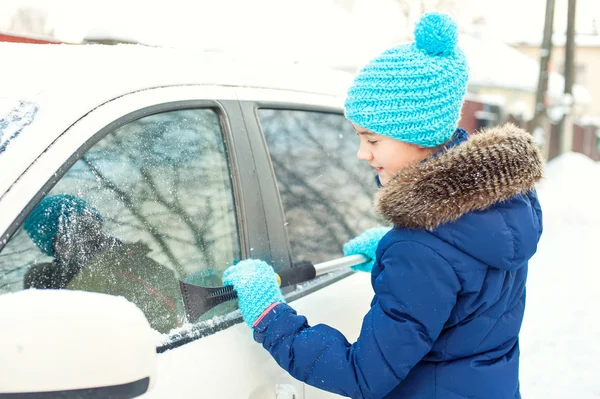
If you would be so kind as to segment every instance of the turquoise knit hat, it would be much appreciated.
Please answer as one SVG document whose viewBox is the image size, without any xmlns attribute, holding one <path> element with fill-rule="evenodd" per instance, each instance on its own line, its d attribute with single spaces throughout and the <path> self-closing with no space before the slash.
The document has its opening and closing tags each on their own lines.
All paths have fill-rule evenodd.
<svg viewBox="0 0 600 399">
<path fill-rule="evenodd" d="M 59 229 L 60 224 L 65 222 L 74 215 L 90 214 L 101 220 L 103 219 L 98 210 L 88 205 L 86 201 L 77 197 L 66 194 L 61 194 L 44 198 L 32 212 L 24 222 L 24 228 L 31 239 L 41 251 L 50 256 L 54 255 L 53 242 L 55 237 Z"/>
<path fill-rule="evenodd" d="M 448 15 L 437 13 L 424 14 L 416 25 L 414 33 L 415 42 L 389 49 L 373 59 L 359 72 L 348 92 L 345 104 L 346 117 L 355 124 L 379 134 L 424 147 L 435 147 L 450 140 L 457 126 L 468 82 L 468 67 L 464 53 L 457 46 L 458 38 L 457 25 Z"/>
</svg>

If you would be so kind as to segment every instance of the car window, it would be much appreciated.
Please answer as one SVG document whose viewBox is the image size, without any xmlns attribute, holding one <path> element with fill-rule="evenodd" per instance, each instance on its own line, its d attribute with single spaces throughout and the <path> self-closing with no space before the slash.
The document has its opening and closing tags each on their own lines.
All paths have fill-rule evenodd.
<svg viewBox="0 0 600 399">
<path fill-rule="evenodd" d="M 34 209 L 0 254 L 0 293 L 20 290 L 24 288 L 50 288 L 84 290 L 124 296 L 142 309 L 153 328 L 164 333 L 182 324 L 184 316 L 179 280 L 207 286 L 221 286 L 220 273 L 235 259 L 240 257 L 240 247 L 228 160 L 218 115 L 212 108 L 174 111 L 143 117 L 114 130 L 89 149 L 68 171 Z M 233 302 L 214 309 L 202 318 L 207 318 L 233 310 Z"/>
<path fill-rule="evenodd" d="M 294 261 L 309 260 L 313 262 L 320 262 L 341 256 L 343 243 L 367 228 L 382 224 L 372 207 L 373 196 L 377 188 L 373 172 L 366 163 L 358 161 L 356 154 L 358 147 L 358 138 L 349 121 L 340 114 L 310 111 L 271 109 L 259 109 L 258 114 L 273 166 L 285 214 L 287 229 Z"/>
</svg>

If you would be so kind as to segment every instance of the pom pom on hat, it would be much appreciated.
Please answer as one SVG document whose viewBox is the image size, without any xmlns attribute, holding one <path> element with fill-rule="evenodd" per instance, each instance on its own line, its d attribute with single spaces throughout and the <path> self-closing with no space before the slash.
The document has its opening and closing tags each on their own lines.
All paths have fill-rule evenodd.
<svg viewBox="0 0 600 399">
<path fill-rule="evenodd" d="M 425 15 L 417 22 L 414 32 L 415 40 L 417 47 L 431 55 L 449 55 L 456 49 L 458 41 L 458 29 L 456 23 L 448 15 L 437 13 L 430 13 Z"/>
</svg>

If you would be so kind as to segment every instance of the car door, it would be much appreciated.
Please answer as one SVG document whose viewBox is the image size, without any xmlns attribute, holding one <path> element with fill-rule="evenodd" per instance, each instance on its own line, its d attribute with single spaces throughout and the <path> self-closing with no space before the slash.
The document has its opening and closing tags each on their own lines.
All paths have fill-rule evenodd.
<svg viewBox="0 0 600 399">
<path fill-rule="evenodd" d="M 293 263 L 308 260 L 314 263 L 323 262 L 343 256 L 342 247 L 345 242 L 368 228 L 383 224 L 373 208 L 373 197 L 377 188 L 373 171 L 356 157 L 358 138 L 349 121 L 345 119 L 339 99 L 324 95 L 292 93 L 283 96 L 266 90 L 238 89 L 238 93 L 255 155 L 262 151 L 268 154 L 261 158 L 272 165 L 272 173 L 261 175 L 263 192 L 271 189 L 271 195 L 277 198 L 275 208 L 280 208 L 283 212 L 274 212 L 267 220 L 270 229 L 278 229 L 281 241 L 278 245 L 287 247 Z M 373 295 L 369 274 L 345 270 L 322 277 L 313 282 L 296 287 L 288 295 L 287 299 L 296 310 L 307 317 L 311 325 L 324 323 L 339 329 L 351 343 L 358 337 L 363 316 L 367 313 Z M 329 398 L 338 396 L 305 385 L 306 398 Z"/>
<path fill-rule="evenodd" d="M 0 248 L 0 293 L 21 290 L 25 286 L 36 288 L 72 288 L 125 296 L 141 308 L 157 331 L 158 377 L 154 390 L 144 396 L 151 398 L 178 397 L 275 398 L 278 393 L 298 399 L 303 398 L 303 386 L 285 373 L 251 337 L 251 331 L 242 321 L 233 302 L 220 305 L 197 320 L 184 320 L 180 293 L 173 294 L 172 287 L 182 280 L 198 284 L 219 286 L 221 272 L 236 259 L 252 256 L 265 259 L 279 268 L 290 266 L 285 256 L 273 259 L 258 173 L 239 105 L 231 88 L 187 86 L 147 90 L 122 96 L 91 111 L 66 131 L 35 161 L 2 198 L 3 217 L 14 216 L 14 222 L 3 236 L 9 238 Z M 78 226 L 81 215 L 93 220 L 98 229 L 88 237 Z M 70 221 L 64 225 L 75 230 L 48 233 L 48 226 L 58 225 L 54 211 Z M 56 234 L 67 237 L 60 246 L 47 240 Z M 61 278 L 75 269 L 75 278 Z M 168 311 L 174 317 L 163 318 Z"/>
</svg>

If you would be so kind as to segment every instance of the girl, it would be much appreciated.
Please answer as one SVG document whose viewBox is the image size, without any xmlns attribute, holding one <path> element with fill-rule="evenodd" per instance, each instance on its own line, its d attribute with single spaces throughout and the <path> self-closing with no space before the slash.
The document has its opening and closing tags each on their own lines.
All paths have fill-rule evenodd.
<svg viewBox="0 0 600 399">
<path fill-rule="evenodd" d="M 518 374 L 519 356 L 518 336 L 524 313 L 527 266 L 536 249 L 542 230 L 541 211 L 533 186 L 542 178 L 543 164 L 537 148 L 530 135 L 510 124 L 468 137 L 466 131 L 456 129 L 468 79 L 468 69 L 463 52 L 457 46 L 457 25 L 446 15 L 433 13 L 425 15 L 415 27 L 415 43 L 389 49 L 368 63 L 356 77 L 345 101 L 346 114 L 361 138 L 357 157 L 376 169 L 380 185 L 375 207 L 394 227 L 371 229 L 344 245 L 344 255 L 363 254 L 372 259 L 358 268 L 372 273 L 372 284 L 375 294 L 357 341 L 351 345 L 339 331 L 325 325 L 312 326 L 283 301 L 272 266 L 258 260 L 245 260 L 227 269 L 222 280 L 236 289 L 244 319 L 253 329 L 255 339 L 294 377 L 316 387 L 352 398 L 454 399 L 459 398 L 520 398 Z"/>
</svg>

